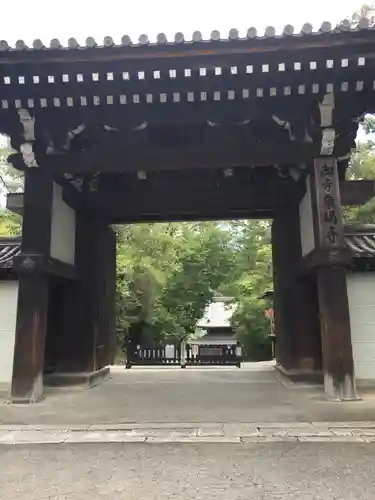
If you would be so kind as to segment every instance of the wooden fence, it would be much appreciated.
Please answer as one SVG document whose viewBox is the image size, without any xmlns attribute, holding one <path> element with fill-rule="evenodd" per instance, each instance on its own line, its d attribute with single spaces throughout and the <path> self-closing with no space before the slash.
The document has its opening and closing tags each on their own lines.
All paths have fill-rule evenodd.
<svg viewBox="0 0 375 500">
<path fill-rule="evenodd" d="M 240 367 L 242 359 L 242 353 L 236 345 L 231 346 L 225 345 L 200 345 L 198 349 L 192 350 L 191 346 L 187 346 L 185 352 L 185 360 L 181 356 L 181 347 L 174 345 L 167 345 L 165 346 L 153 348 L 140 346 L 128 353 L 126 365 L 129 368 L 134 365 L 181 365 L 182 367 L 196 365 L 232 365 Z"/>
<path fill-rule="evenodd" d="M 179 365 L 181 362 L 180 348 L 177 346 L 173 346 L 172 345 L 173 349 L 169 348 L 172 346 L 165 346 L 161 347 L 155 348 L 144 347 L 140 347 L 134 350 L 128 358 L 128 362 L 127 365 L 131 364 L 132 365 Z"/>
</svg>

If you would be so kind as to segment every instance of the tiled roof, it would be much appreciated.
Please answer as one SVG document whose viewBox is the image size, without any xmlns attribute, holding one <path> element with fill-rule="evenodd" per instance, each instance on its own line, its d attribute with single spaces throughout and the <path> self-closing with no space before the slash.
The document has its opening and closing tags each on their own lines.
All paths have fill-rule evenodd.
<svg viewBox="0 0 375 500">
<path fill-rule="evenodd" d="M 347 246 L 350 250 L 354 257 L 359 258 L 363 257 L 368 258 L 375 257 L 375 225 L 365 225 L 357 227 L 347 227 L 345 231 L 345 242 Z"/>
<path fill-rule="evenodd" d="M 12 238 L 0 238 L 0 268 L 11 268 L 13 263 L 14 257 L 21 253 L 21 245 L 19 236 Z"/>
<path fill-rule="evenodd" d="M 363 30 L 374 30 L 375 27 L 371 25 L 367 18 L 363 18 L 358 22 L 356 27 L 353 27 L 351 22 L 347 19 L 343 21 L 338 25 L 334 26 L 328 21 L 324 21 L 318 30 L 314 31 L 313 26 L 309 23 L 305 23 L 302 27 L 301 31 L 296 32 L 293 26 L 289 24 L 284 27 L 282 32 L 278 32 L 273 26 L 268 26 L 262 34 L 258 34 L 256 28 L 252 27 L 247 30 L 246 37 L 240 37 L 239 30 L 235 29 L 231 29 L 228 34 L 223 36 L 218 30 L 213 30 L 208 40 L 203 38 L 202 32 L 196 31 L 190 37 L 186 37 L 183 33 L 179 32 L 174 35 L 173 40 L 168 40 L 167 36 L 163 33 L 158 34 L 155 41 L 150 41 L 147 35 L 143 34 L 139 36 L 138 40 L 132 40 L 129 35 L 124 35 L 121 39 L 120 43 L 116 44 L 111 36 L 106 36 L 103 41 L 98 43 L 93 37 L 88 37 L 82 47 L 75 38 L 69 38 L 67 46 L 63 46 L 58 39 L 52 39 L 47 47 L 40 39 L 35 39 L 29 48 L 23 40 L 18 40 L 13 48 L 6 40 L 0 40 L 0 52 L 8 51 L 49 50 L 84 49 L 118 47 L 157 45 L 170 45 L 187 44 L 203 42 L 228 42 L 236 40 L 257 40 L 273 38 L 278 38 L 315 36 L 321 34 L 335 34 L 345 32 L 357 32 Z"/>
<path fill-rule="evenodd" d="M 236 335 L 234 333 L 230 333 L 221 335 L 217 335 L 208 333 L 197 339 L 192 339 L 188 341 L 189 344 L 204 345 L 223 345 L 227 344 L 232 345 L 237 343 Z"/>
<path fill-rule="evenodd" d="M 352 226 L 345 227 L 345 244 L 350 250 L 354 258 L 371 258 L 375 257 L 375 225 L 370 225 Z M 198 324 L 201 328 L 210 327 L 225 327 L 230 325 L 230 318 L 233 313 L 233 305 L 227 304 L 228 299 L 224 298 L 215 298 L 211 303 L 206 310 L 205 315 Z M 6 238 L 0 238 L 0 268 L 11 268 L 14 257 L 21 253 L 21 244 L 20 237 L 8 237 Z"/>
</svg>

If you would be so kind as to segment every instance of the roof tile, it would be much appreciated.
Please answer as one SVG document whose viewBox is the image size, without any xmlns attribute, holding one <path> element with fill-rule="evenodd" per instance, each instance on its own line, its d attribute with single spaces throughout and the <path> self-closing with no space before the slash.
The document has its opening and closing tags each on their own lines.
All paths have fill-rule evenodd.
<svg viewBox="0 0 375 500">
<path fill-rule="evenodd" d="M 258 34 L 256 29 L 252 27 L 248 29 L 246 38 L 240 38 L 239 32 L 236 28 L 232 28 L 229 32 L 227 38 L 222 38 L 218 29 L 211 32 L 210 40 L 203 40 L 201 32 L 197 31 L 194 32 L 191 39 L 193 42 L 212 41 L 221 41 L 225 42 L 237 40 L 273 38 L 291 37 L 331 34 L 350 31 L 352 32 L 370 29 L 374 29 L 367 18 L 362 18 L 354 28 L 350 20 L 346 19 L 342 21 L 339 25 L 334 26 L 328 21 L 324 21 L 317 32 L 313 30 L 313 26 L 309 23 L 305 23 L 302 28 L 300 33 L 296 33 L 294 28 L 291 24 L 287 24 L 279 33 L 274 26 L 267 26 L 265 30 L 264 34 Z M 111 36 L 105 37 L 102 45 L 98 45 L 93 37 L 88 36 L 84 46 L 80 46 L 74 37 L 69 38 L 67 47 L 62 46 L 58 39 L 52 39 L 47 48 L 40 39 L 35 39 L 30 49 L 23 40 L 17 40 L 15 47 L 11 47 L 5 40 L 0 41 L 0 51 L 45 50 L 88 48 L 98 47 L 103 49 L 115 46 L 140 46 L 150 44 L 149 37 L 145 34 L 141 34 L 137 42 L 132 41 L 128 35 L 123 36 L 120 44 L 115 44 Z M 158 34 L 156 40 L 152 45 L 159 45 L 167 43 L 172 44 L 179 44 L 184 43 L 190 39 L 182 33 L 176 33 L 171 42 L 167 42 L 167 36 L 163 33 Z"/>
</svg>

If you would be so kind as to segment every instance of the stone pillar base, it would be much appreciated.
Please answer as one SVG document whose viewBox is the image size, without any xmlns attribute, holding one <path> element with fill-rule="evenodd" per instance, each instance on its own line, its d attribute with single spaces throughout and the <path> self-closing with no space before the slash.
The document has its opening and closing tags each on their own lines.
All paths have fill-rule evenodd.
<svg viewBox="0 0 375 500">
<path fill-rule="evenodd" d="M 109 378 L 110 372 L 110 367 L 104 367 L 99 370 L 91 372 L 65 373 L 57 372 L 44 375 L 44 385 L 52 387 L 77 387 L 87 389 L 94 387 L 98 385 L 105 380 Z"/>
<path fill-rule="evenodd" d="M 301 383 L 315 385 L 324 385 L 324 376 L 322 371 L 313 370 L 307 369 L 286 369 L 280 365 L 276 365 L 276 369 L 284 376 L 292 382 L 297 383 Z"/>
<path fill-rule="evenodd" d="M 30 404 L 34 404 L 39 402 L 45 398 L 44 394 L 39 395 L 41 396 L 35 397 L 33 396 L 29 398 L 30 397 L 10 397 L 9 402 L 11 404 L 15 404 L 15 405 L 19 404 L 21 405 Z"/>
<path fill-rule="evenodd" d="M 338 383 L 333 376 L 328 373 L 325 373 L 324 380 L 325 390 L 327 399 L 334 401 L 354 401 L 359 400 L 356 391 L 356 386 L 355 382 L 354 377 L 347 375 Z"/>
</svg>

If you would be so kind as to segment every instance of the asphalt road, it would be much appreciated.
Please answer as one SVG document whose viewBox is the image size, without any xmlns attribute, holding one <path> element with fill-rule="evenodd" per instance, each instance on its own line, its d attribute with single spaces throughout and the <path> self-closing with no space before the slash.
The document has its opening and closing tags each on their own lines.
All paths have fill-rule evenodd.
<svg viewBox="0 0 375 500">
<path fill-rule="evenodd" d="M 375 498 L 375 444 L 333 443 L 326 444 L 290 443 L 249 444 L 245 445 L 229 444 L 126 444 L 39 445 L 25 446 L 0 446 L 0 500 L 93 500 L 100 499 L 149 500 L 153 499 L 236 500 L 278 499 L 319 500 L 355 500 Z"/>
</svg>

